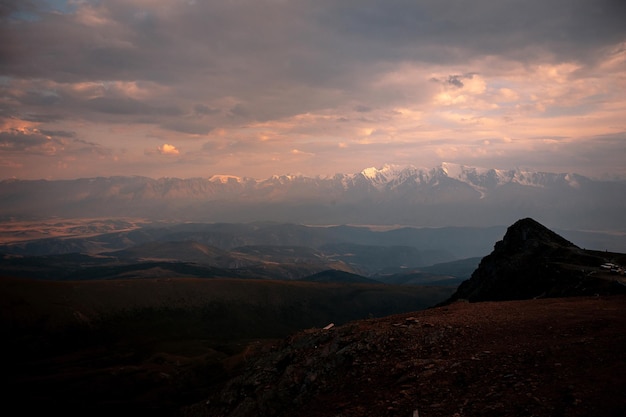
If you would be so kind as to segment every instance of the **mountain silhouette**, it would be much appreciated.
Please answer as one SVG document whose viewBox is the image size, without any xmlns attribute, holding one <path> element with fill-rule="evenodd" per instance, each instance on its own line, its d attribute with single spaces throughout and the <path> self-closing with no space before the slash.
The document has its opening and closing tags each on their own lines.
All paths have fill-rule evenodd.
<svg viewBox="0 0 626 417">
<path fill-rule="evenodd" d="M 582 249 L 544 226 L 532 218 L 523 218 L 510 226 L 502 240 L 496 243 L 493 251 L 483 258 L 469 280 L 464 281 L 445 304 L 463 299 L 472 302 L 518 300 L 546 297 L 556 297 L 624 293 L 626 287 L 602 272 L 601 265 L 611 260 L 614 254 Z"/>
</svg>

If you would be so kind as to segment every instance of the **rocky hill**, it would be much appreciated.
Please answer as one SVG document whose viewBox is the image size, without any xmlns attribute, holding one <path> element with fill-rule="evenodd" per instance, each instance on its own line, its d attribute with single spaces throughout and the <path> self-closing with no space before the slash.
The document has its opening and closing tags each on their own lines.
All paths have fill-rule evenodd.
<svg viewBox="0 0 626 417">
<path fill-rule="evenodd" d="M 184 409 L 184 417 L 332 417 L 388 417 L 517 416 L 554 417 L 623 416 L 626 409 L 626 379 L 626 296 L 605 297 L 580 297 L 517 301 L 472 303 L 457 302 L 448 306 L 372 320 L 362 320 L 337 327 L 300 332 L 246 359 L 245 368 L 221 389 L 207 395 L 207 400 Z"/>
<path fill-rule="evenodd" d="M 526 218 L 518 221 L 508 228 L 502 240 L 496 243 L 493 251 L 483 258 L 469 280 L 463 282 L 448 302 L 464 299 L 471 301 L 491 301 L 514 300 L 548 297 L 626 293 L 626 282 L 623 278 L 623 271 L 619 272 L 619 265 L 624 259 L 624 255 L 606 252 L 600 252 L 582 249 L 531 218 Z M 616 268 L 612 271 L 603 268 L 602 264 L 615 264 Z"/>
</svg>

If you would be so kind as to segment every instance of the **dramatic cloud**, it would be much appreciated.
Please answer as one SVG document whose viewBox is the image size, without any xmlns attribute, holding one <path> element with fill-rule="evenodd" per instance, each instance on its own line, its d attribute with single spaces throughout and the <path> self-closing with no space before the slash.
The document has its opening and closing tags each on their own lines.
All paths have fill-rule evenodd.
<svg viewBox="0 0 626 417">
<path fill-rule="evenodd" d="M 381 0 L 237 0 L 228 2 L 171 0 L 35 0 L 4 2 L 0 9 L 0 168 L 0 177 L 45 178 L 126 174 L 187 177 L 226 174 L 264 178 L 274 174 L 327 175 L 391 163 L 431 167 L 445 161 L 501 168 L 524 166 L 530 169 L 572 171 L 590 175 L 626 175 L 623 150 L 626 132 L 626 2 L 620 0 L 477 0 L 470 2 L 458 0 L 385 1 Z"/>
</svg>

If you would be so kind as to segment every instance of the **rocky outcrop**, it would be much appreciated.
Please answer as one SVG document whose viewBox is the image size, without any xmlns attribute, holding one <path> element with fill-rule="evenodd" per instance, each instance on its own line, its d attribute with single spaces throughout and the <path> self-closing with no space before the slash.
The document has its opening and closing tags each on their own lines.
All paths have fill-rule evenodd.
<svg viewBox="0 0 626 417">
<path fill-rule="evenodd" d="M 622 415 L 626 402 L 624 397 L 626 364 L 621 353 L 626 347 L 626 321 L 624 296 L 559 298 L 491 303 L 455 303 L 448 306 L 377 319 L 359 321 L 326 329 L 312 329 L 298 333 L 248 358 L 246 366 L 222 388 L 208 394 L 205 401 L 183 408 L 182 417 L 383 417 L 520 416 L 551 417 L 615 416 Z"/>
<path fill-rule="evenodd" d="M 556 297 L 584 295 L 623 293 L 626 288 L 614 280 L 601 277 L 597 274 L 599 267 L 606 260 L 595 252 L 584 250 L 532 219 L 526 218 L 518 221 L 508 228 L 502 240 L 496 243 L 493 251 L 483 258 L 469 280 L 463 282 L 449 300 L 445 304 L 463 299 L 473 302 L 478 301 L 496 301 L 529 299 L 543 297 Z"/>
</svg>

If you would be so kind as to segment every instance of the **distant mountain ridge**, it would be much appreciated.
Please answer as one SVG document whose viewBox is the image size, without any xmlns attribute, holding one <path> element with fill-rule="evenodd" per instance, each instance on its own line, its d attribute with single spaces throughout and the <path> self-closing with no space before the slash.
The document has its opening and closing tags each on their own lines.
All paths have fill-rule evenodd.
<svg viewBox="0 0 626 417">
<path fill-rule="evenodd" d="M 429 169 L 387 164 L 380 168 L 368 168 L 347 178 L 352 179 L 362 176 L 370 180 L 373 185 L 378 188 L 396 188 L 407 183 L 426 184 L 435 184 L 442 179 L 452 179 L 467 184 L 481 193 L 486 193 L 494 188 L 507 184 L 517 184 L 525 186 L 546 187 L 559 183 L 575 188 L 579 186 L 579 182 L 589 180 L 585 176 L 571 173 L 551 173 L 527 171 L 518 169 L 506 170 L 468 166 L 444 162 L 438 167 Z"/>
<path fill-rule="evenodd" d="M 184 223 L 167 225 L 148 225 L 139 229 L 71 237 L 64 236 L 35 239 L 0 245 L 0 273 L 4 275 L 56 280 L 79 279 L 107 279 L 137 277 L 220 277 L 229 276 L 241 278 L 301 279 L 313 274 L 333 270 L 332 277 L 344 281 L 346 276 L 336 276 L 337 271 L 345 271 L 387 283 L 418 284 L 435 279 L 468 278 L 478 262 L 455 261 L 452 265 L 445 265 L 450 261 L 463 257 L 487 253 L 492 243 L 501 233 L 501 227 L 483 228 L 452 228 L 430 229 L 405 228 L 385 231 L 374 231 L 366 228 L 349 226 L 321 227 L 287 224 L 212 224 Z"/>
<path fill-rule="evenodd" d="M 4 204 L 0 208 L 0 218 L 82 217 L 105 216 L 136 216 L 153 219 L 175 218 L 184 221 L 242 222 L 263 220 L 312 224 L 395 224 L 422 226 L 488 226 L 496 224 L 509 224 L 516 219 L 527 216 L 539 218 L 555 226 L 581 229 L 626 230 L 622 213 L 626 211 L 626 180 L 605 181 L 574 174 L 489 169 L 445 163 L 431 169 L 393 165 L 365 169 L 355 174 L 338 174 L 327 177 L 308 177 L 300 175 L 278 175 L 262 180 L 224 175 L 190 179 L 168 178 L 124 177 L 120 176 L 51 181 L 11 180 L 0 181 L 0 196 Z"/>
<path fill-rule="evenodd" d="M 153 186 L 117 190 L 121 194 L 136 192 L 146 193 L 150 190 L 163 196 L 175 197 L 183 184 L 188 191 L 205 192 L 210 191 L 207 186 L 212 185 L 223 190 L 230 189 L 248 190 L 252 188 L 260 189 L 292 183 L 300 183 L 313 182 L 331 184 L 346 189 L 368 184 L 375 189 L 393 189 L 406 184 L 434 184 L 443 178 L 453 179 L 467 184 L 478 190 L 486 190 L 506 184 L 513 183 L 529 186 L 544 187 L 560 183 L 576 188 L 580 186 L 580 182 L 597 181 L 575 173 L 561 173 L 539 172 L 516 169 L 506 170 L 469 166 L 445 162 L 434 168 L 426 168 L 409 165 L 384 164 L 381 168 L 369 167 L 357 173 L 338 173 L 332 176 L 309 177 L 301 175 L 274 175 L 265 179 L 217 174 L 207 178 L 199 177 L 185 179 L 172 177 L 162 177 L 157 179 L 140 176 L 121 176 L 82 178 L 74 180 L 29 180 L 9 179 L 1 180 L 0 184 L 13 184 L 23 182 L 61 182 L 68 183 L 76 181 L 99 186 L 104 179 L 116 184 L 119 181 L 132 179 L 135 184 L 149 183 Z"/>
</svg>

